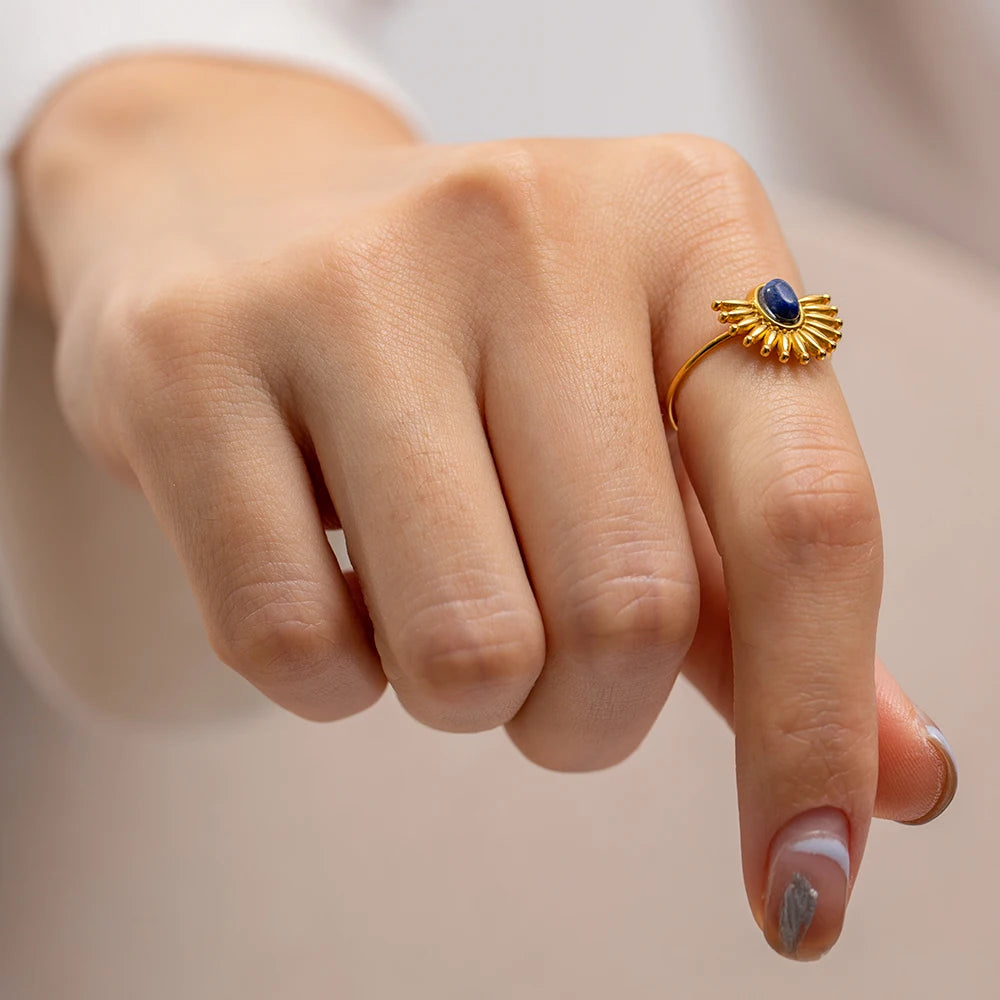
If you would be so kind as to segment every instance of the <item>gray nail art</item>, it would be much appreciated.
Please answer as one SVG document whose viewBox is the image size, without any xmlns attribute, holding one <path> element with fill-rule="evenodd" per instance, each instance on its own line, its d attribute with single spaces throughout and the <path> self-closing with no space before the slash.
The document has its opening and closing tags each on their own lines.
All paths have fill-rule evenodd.
<svg viewBox="0 0 1000 1000">
<path fill-rule="evenodd" d="M 805 877 L 797 871 L 786 889 L 781 904 L 779 916 L 779 929 L 782 945 L 787 954 L 794 956 L 811 924 L 815 914 L 819 894 Z"/>
</svg>

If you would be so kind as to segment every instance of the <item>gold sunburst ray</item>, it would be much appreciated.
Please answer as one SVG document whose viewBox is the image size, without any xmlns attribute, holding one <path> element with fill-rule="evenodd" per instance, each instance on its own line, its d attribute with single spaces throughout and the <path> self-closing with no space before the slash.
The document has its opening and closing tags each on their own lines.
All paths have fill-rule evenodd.
<svg viewBox="0 0 1000 1000">
<path fill-rule="evenodd" d="M 828 345 L 815 338 L 807 326 L 804 326 L 800 332 L 802 339 L 812 348 L 812 352 L 817 359 L 821 360 L 827 357 L 829 352 Z"/>
<path fill-rule="evenodd" d="M 801 308 L 803 315 L 810 316 L 820 316 L 832 319 L 837 319 L 839 310 L 835 307 L 802 306 Z"/>
<path fill-rule="evenodd" d="M 842 335 L 842 330 L 811 319 L 806 319 L 802 325 L 810 330 L 821 334 L 830 339 L 839 339 Z"/>
<path fill-rule="evenodd" d="M 839 327 L 843 325 L 843 320 L 836 315 L 831 313 L 827 313 L 804 310 L 803 315 L 805 321 L 816 320 L 827 323 L 833 326 Z"/>
<path fill-rule="evenodd" d="M 813 339 L 819 342 L 824 351 L 831 353 L 836 349 L 838 341 L 821 332 L 804 327 L 801 332 L 810 334 Z"/>
<path fill-rule="evenodd" d="M 744 346 L 750 347 L 758 340 L 762 338 L 766 334 L 768 329 L 767 325 L 757 323 L 745 336 L 743 340 Z"/>
<path fill-rule="evenodd" d="M 802 325 L 809 326 L 822 331 L 836 337 L 842 336 L 842 328 L 833 326 L 811 318 L 807 318 Z"/>
<path fill-rule="evenodd" d="M 808 320 L 802 325 L 815 332 L 817 331 L 831 338 L 839 340 L 842 335 L 842 331 L 837 328 L 830 327 L 824 324 L 816 322 L 812 320 Z"/>
</svg>

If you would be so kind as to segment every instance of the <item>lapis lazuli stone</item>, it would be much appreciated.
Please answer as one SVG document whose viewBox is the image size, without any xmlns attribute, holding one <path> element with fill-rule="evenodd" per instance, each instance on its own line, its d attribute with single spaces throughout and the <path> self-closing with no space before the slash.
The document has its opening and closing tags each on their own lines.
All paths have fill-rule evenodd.
<svg viewBox="0 0 1000 1000">
<path fill-rule="evenodd" d="M 789 283 L 778 277 L 767 282 L 760 290 L 758 297 L 759 303 L 771 319 L 782 325 L 794 325 L 800 317 L 800 307 L 798 297 Z"/>
</svg>

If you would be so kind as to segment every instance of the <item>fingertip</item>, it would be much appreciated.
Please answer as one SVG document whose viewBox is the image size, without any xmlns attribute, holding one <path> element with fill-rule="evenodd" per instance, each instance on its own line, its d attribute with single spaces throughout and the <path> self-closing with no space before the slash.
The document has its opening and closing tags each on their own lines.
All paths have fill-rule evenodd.
<svg viewBox="0 0 1000 1000">
<path fill-rule="evenodd" d="M 907 825 L 923 825 L 940 816 L 954 799 L 958 783 L 957 764 L 953 750 L 940 728 L 911 701 L 880 660 L 876 660 L 876 687 L 879 711 L 879 777 L 875 813 L 878 818 L 891 820 Z"/>
<path fill-rule="evenodd" d="M 950 805 L 956 795 L 958 787 L 958 776 L 957 763 L 949 742 L 941 731 L 923 711 L 918 709 L 917 714 L 918 723 L 922 726 L 925 741 L 937 759 L 938 782 L 939 786 L 936 796 L 928 809 L 913 818 L 897 820 L 903 824 L 915 826 L 928 823 L 939 817 Z"/>
<path fill-rule="evenodd" d="M 815 961 L 831 949 L 840 935 L 847 905 L 852 867 L 850 851 L 851 833 L 846 814 L 835 808 L 819 808 L 803 814 L 789 822 L 776 836 L 771 846 L 769 869 L 764 907 L 764 933 L 768 942 L 780 955 L 800 961 Z"/>
</svg>

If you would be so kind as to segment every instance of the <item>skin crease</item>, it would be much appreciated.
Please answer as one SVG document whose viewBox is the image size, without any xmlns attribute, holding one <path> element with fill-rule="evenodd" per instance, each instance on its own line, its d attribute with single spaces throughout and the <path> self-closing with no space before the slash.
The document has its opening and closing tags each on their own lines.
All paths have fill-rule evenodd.
<svg viewBox="0 0 1000 1000">
<path fill-rule="evenodd" d="M 716 330 L 708 304 L 779 274 L 804 290 L 759 183 L 732 150 L 696 137 L 510 142 L 444 147 L 419 143 L 392 113 L 364 94 L 309 73 L 221 60 L 153 56 L 109 62 L 70 81 L 43 107 L 15 155 L 22 225 L 17 290 L 51 311 L 59 329 L 56 376 L 64 413 L 83 448 L 144 492 L 186 567 L 217 654 L 275 701 L 306 718 L 334 721 L 372 705 L 388 681 L 412 716 L 441 730 L 476 731 L 503 725 L 527 758 L 552 769 L 589 770 L 614 765 L 637 749 L 682 670 L 735 729 L 746 886 L 760 923 L 770 842 L 786 822 L 809 810 L 833 806 L 848 817 L 853 881 L 872 814 L 903 820 L 923 816 L 940 796 L 945 771 L 909 701 L 873 654 L 881 581 L 881 540 L 871 481 L 829 362 L 802 370 L 763 363 L 727 346 L 693 372 L 678 396 L 679 436 L 666 435 L 661 408 L 671 374 Z M 357 574 L 341 575 L 322 531 L 342 525 Z"/>
</svg>

